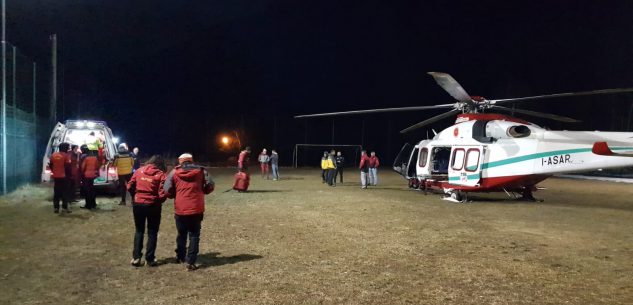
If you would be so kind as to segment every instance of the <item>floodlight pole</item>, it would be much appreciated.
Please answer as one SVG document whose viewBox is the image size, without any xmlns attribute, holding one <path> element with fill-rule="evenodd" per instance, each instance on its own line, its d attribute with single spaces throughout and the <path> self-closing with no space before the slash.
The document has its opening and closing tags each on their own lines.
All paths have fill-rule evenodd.
<svg viewBox="0 0 633 305">
<path fill-rule="evenodd" d="M 2 193 L 6 195 L 7 189 L 7 164 L 6 150 L 7 146 L 6 115 L 6 1 L 2 0 L 2 42 L 1 40 L 2 48 L 2 95 L 1 118 L 2 122 L 1 129 L 2 143 Z"/>
</svg>

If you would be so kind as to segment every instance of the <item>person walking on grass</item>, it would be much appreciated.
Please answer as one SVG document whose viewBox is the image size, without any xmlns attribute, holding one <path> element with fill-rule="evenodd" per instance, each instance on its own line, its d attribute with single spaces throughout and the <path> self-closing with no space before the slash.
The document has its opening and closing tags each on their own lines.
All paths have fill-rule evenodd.
<svg viewBox="0 0 633 305">
<path fill-rule="evenodd" d="M 322 175 L 322 183 L 326 183 L 327 181 L 327 170 L 328 166 L 327 162 L 328 158 L 328 152 L 326 151 L 324 151 L 321 161 Z"/>
<path fill-rule="evenodd" d="M 369 177 L 368 179 L 369 171 L 369 158 L 366 151 L 362 149 L 361 153 L 360 164 L 359 164 L 361 183 L 361 189 L 367 189 L 368 183 Z"/>
<path fill-rule="evenodd" d="M 278 164 L 279 158 L 278 154 L 274 148 L 270 157 L 270 161 L 272 173 L 273 182 L 279 180 L 279 173 Z"/>
<path fill-rule="evenodd" d="M 266 151 L 265 147 L 259 155 L 258 158 L 259 164 L 260 162 L 261 172 L 262 178 L 269 179 L 269 164 L 270 158 L 267 153 L 267 149 Z"/>
<path fill-rule="evenodd" d="M 339 177 L 340 175 L 340 180 L 339 180 L 342 185 L 343 181 L 343 170 L 345 163 L 345 159 L 343 155 L 342 157 L 342 152 L 340 151 L 338 151 L 335 159 L 336 163 L 336 174 L 334 178 L 335 182 L 338 175 Z"/>
<path fill-rule="evenodd" d="M 376 155 L 375 151 L 371 151 L 371 155 L 369 158 L 369 181 L 370 185 L 375 186 L 378 184 L 378 172 L 377 170 L 380 164 L 378 157 Z"/>
<path fill-rule="evenodd" d="M 209 176 L 205 168 L 199 165 L 193 164 L 193 156 L 188 153 L 184 153 L 178 158 L 179 165 L 174 168 L 169 174 L 164 185 L 164 190 L 168 198 L 174 198 L 174 215 L 177 230 L 176 249 L 176 260 L 180 263 L 186 263 L 186 267 L 189 271 L 197 269 L 196 262 L 199 250 L 200 231 L 205 209 L 205 200 L 204 196 L 211 193 L 214 189 L 214 183 Z M 187 237 L 189 240 L 189 247 L 187 247 Z"/>
<path fill-rule="evenodd" d="M 54 213 L 59 213 L 60 205 L 60 200 L 62 203 L 62 211 L 66 213 L 72 213 L 68 206 L 70 198 L 70 191 L 72 175 L 72 170 L 71 166 L 72 162 L 69 153 L 70 144 L 64 142 L 58 145 L 58 151 L 52 154 L 50 158 L 49 166 L 54 183 L 54 194 L 53 199 Z"/>
<path fill-rule="evenodd" d="M 248 146 L 243 150 L 241 151 L 238 157 L 238 167 L 237 165 L 238 172 L 248 172 L 248 168 L 250 161 L 250 156 L 251 150 L 249 146 Z"/>
<path fill-rule="evenodd" d="M 133 171 L 134 161 L 132 157 L 129 153 L 126 144 L 120 144 L 118 148 L 118 154 L 114 157 L 113 165 L 117 171 L 119 186 L 119 191 L 121 198 L 119 205 L 126 205 L 127 190 L 126 186 L 129 180 L 131 179 Z"/>
<path fill-rule="evenodd" d="M 155 257 L 155 252 L 157 244 L 157 236 L 160 225 L 162 203 L 167 199 L 164 189 L 166 178 L 165 172 L 166 168 L 163 158 L 159 155 L 154 155 L 147 161 L 146 165 L 136 170 L 132 177 L 128 183 L 127 188 L 131 194 L 134 194 L 132 199 L 133 215 L 135 226 L 135 231 L 133 249 L 133 257 L 131 261 L 132 266 L 139 267 L 143 265 L 141 261 L 144 235 L 146 225 L 147 227 L 148 237 L 145 258 L 148 266 L 158 266 Z"/>
</svg>

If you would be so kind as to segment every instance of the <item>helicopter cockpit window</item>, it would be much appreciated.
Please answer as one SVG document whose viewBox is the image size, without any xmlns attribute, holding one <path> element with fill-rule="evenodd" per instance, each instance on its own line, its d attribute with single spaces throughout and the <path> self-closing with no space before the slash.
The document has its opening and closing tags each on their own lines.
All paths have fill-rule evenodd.
<svg viewBox="0 0 633 305">
<path fill-rule="evenodd" d="M 452 162 L 451 166 L 453 170 L 460 170 L 463 168 L 465 153 L 464 149 L 460 148 L 454 150 L 453 155 Z"/>
<path fill-rule="evenodd" d="M 436 147 L 432 149 L 431 159 L 432 173 L 435 174 L 448 174 L 448 168 L 451 148 L 447 146 L 448 147 Z"/>
<path fill-rule="evenodd" d="M 426 167 L 427 163 L 428 155 L 428 149 L 426 148 L 422 148 L 419 155 L 419 166 L 422 167 Z"/>
</svg>

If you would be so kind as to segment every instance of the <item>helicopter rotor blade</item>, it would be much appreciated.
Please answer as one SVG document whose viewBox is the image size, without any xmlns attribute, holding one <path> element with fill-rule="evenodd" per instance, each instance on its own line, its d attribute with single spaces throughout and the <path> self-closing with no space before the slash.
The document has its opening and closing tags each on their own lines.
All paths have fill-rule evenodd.
<svg viewBox="0 0 633 305">
<path fill-rule="evenodd" d="M 460 102 L 472 106 L 478 105 L 473 101 L 471 97 L 459 83 L 450 75 L 446 73 L 438 72 L 428 72 L 428 74 L 432 76 L 439 86 L 440 86 L 446 91 L 454 98 Z"/>
<path fill-rule="evenodd" d="M 513 109 L 501 106 L 494 105 L 490 107 L 493 109 L 509 112 L 514 112 L 528 115 L 536 117 L 544 118 L 562 122 L 569 123 L 577 123 L 582 121 L 568 117 L 547 113 L 538 112 L 529 110 L 519 109 Z"/>
<path fill-rule="evenodd" d="M 400 133 L 407 133 L 414 130 L 435 122 L 462 112 L 458 109 L 454 109 L 452 110 L 447 112 L 436 116 L 415 124 L 400 131 Z"/>
<path fill-rule="evenodd" d="M 633 88 L 616 88 L 614 89 L 608 89 L 585 91 L 580 92 L 560 93 L 556 94 L 542 95 L 526 97 L 514 98 L 502 99 L 488 100 L 490 104 L 496 104 L 510 102 L 514 102 L 539 99 L 557 98 L 561 97 L 582 96 L 592 95 L 613 94 L 622 93 L 633 92 Z"/>
<path fill-rule="evenodd" d="M 455 104 L 440 104 L 442 105 L 422 106 L 405 107 L 393 108 L 371 109 L 367 110 L 356 110 L 352 111 L 336 112 L 315 114 L 299 115 L 293 118 L 309 118 L 318 117 L 337 116 L 348 115 L 363 114 L 380 113 L 391 112 L 410 111 L 414 111 L 432 109 L 447 108 L 451 108 L 455 107 Z"/>
</svg>

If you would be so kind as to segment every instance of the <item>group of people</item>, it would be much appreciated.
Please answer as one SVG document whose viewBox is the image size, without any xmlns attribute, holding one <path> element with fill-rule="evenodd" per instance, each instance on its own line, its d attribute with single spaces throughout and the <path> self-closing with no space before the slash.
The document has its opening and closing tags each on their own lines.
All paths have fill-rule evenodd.
<svg viewBox="0 0 633 305">
<path fill-rule="evenodd" d="M 82 194 L 85 199 L 85 203 L 81 208 L 92 209 L 96 208 L 96 194 L 94 188 L 94 181 L 99 175 L 99 171 L 102 165 L 107 161 L 104 155 L 103 147 L 98 145 L 93 145 L 92 149 L 87 143 L 80 147 L 65 142 L 58 145 L 58 151 L 52 154 L 48 165 L 54 182 L 54 192 L 53 201 L 54 213 L 60 213 L 60 203 L 63 213 L 71 213 L 69 202 L 77 202 L 77 193 Z M 138 148 L 135 148 L 136 153 L 130 156 L 129 169 L 130 173 L 124 173 L 130 176 L 132 171 L 138 162 Z M 121 163 L 121 169 L 124 170 L 125 166 Z"/>
<path fill-rule="evenodd" d="M 164 159 L 159 155 L 152 156 L 141 168 L 134 172 L 126 186 L 127 190 L 133 195 L 133 211 L 135 226 L 135 233 L 131 265 L 137 267 L 144 265 L 153 266 L 158 266 L 155 256 L 158 232 L 160 227 L 162 205 L 167 198 L 174 198 L 174 216 L 177 233 L 176 244 L 176 262 L 185 264 L 187 270 L 194 270 L 198 268 L 196 262 L 199 251 L 199 246 L 201 226 L 205 211 L 204 196 L 214 191 L 215 185 L 205 168 L 193 162 L 193 156 L 187 152 L 178 157 L 178 165 L 167 175 Z M 142 262 L 143 241 L 146 227 L 148 232 L 148 238 L 145 255 L 145 263 Z"/>
<path fill-rule="evenodd" d="M 343 176 L 345 163 L 345 159 L 341 151 L 336 152 L 334 149 L 329 152 L 328 151 L 324 151 L 321 161 L 322 175 L 322 183 L 326 183 L 330 186 L 335 187 L 336 183 L 337 177 L 340 177 L 340 183 L 343 183 Z"/>
<path fill-rule="evenodd" d="M 279 170 L 278 166 L 279 162 L 279 156 L 275 149 L 272 150 L 270 155 L 267 154 L 267 150 L 268 149 L 264 148 L 258 157 L 258 161 L 260 164 L 261 174 L 262 178 L 270 179 L 269 168 L 269 163 L 272 170 L 272 180 L 276 182 L 279 178 Z M 249 154 L 250 152 L 250 147 L 247 147 Z"/>
<path fill-rule="evenodd" d="M 374 151 L 371 152 L 369 157 L 364 149 L 361 153 L 361 157 L 359 167 L 360 171 L 361 183 L 361 189 L 367 189 L 368 186 L 376 186 L 378 183 L 378 168 L 380 164 L 379 160 Z"/>
</svg>

